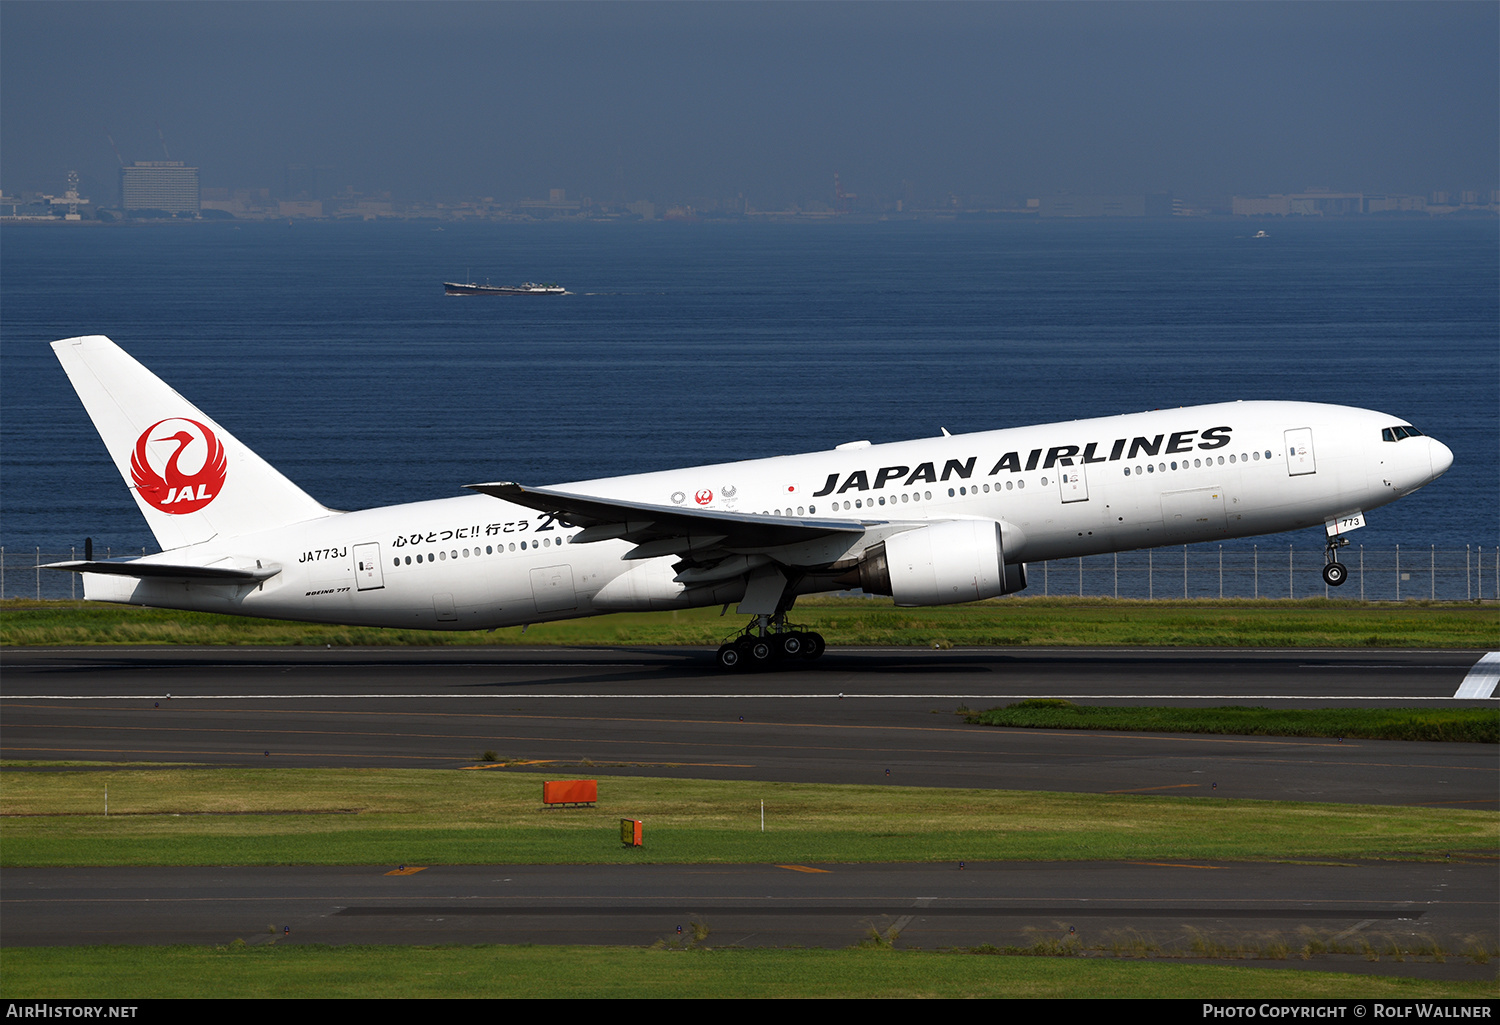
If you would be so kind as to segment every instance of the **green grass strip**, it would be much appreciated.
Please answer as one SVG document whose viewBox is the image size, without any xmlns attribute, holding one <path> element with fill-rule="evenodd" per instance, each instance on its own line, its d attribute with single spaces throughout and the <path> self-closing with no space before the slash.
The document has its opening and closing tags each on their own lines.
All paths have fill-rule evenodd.
<svg viewBox="0 0 1500 1025">
<path fill-rule="evenodd" d="M 1349 999 L 1494 999 L 1494 981 L 1447 982 L 1322 972 L 1092 958 L 1012 957 L 973 953 L 872 949 L 822 950 L 492 946 L 394 947 L 296 945 L 248 946 L 239 943 L 221 947 L 6 948 L 0 996 L 6 999 L 319 998 L 584 998 L 919 997 Z"/>
<path fill-rule="evenodd" d="M 1490 650 L 1500 637 L 1500 607 L 1493 603 L 1365 603 L 1334 600 L 1156 601 L 1024 597 L 934 608 L 897 608 L 887 599 L 803 598 L 792 615 L 798 624 L 822 633 L 833 646 L 1136 646 L 1452 648 Z M 718 608 L 656 613 L 630 613 L 540 624 L 527 629 L 451 632 L 332 626 L 64 601 L 42 602 L 12 599 L 0 603 L 0 646 L 132 645 L 497 646 L 515 645 L 618 646 L 715 646 L 741 629 L 743 616 L 720 617 Z"/>
<path fill-rule="evenodd" d="M 1213 778 L 1219 796 L 1110 795 L 622 777 L 601 777 L 599 806 L 587 809 L 543 809 L 541 781 L 580 774 L 416 769 L 241 769 L 6 771 L 0 778 L 0 866 L 360 864 L 470 864 L 916 862 L 1012 860 L 1437 858 L 1500 846 L 1500 814 L 1486 810 L 1233 800 L 1233 763 Z M 622 817 L 644 821 L 644 848 L 623 848 L 618 841 Z M 1289 758 L 1303 745 L 1328 742 L 1288 741 Z M 760 829 L 760 801 L 765 801 L 765 832 Z M 1210 794 L 1208 781 L 1190 785 Z M 110 816 L 102 815 L 107 786 Z"/>
<path fill-rule="evenodd" d="M 1096 730 L 1419 741 L 1448 741 L 1500 744 L 1500 708 L 1316 708 L 1275 709 L 1256 706 L 1172 707 L 1151 706 L 1137 707 L 1078 705 L 1062 699 L 1030 699 L 999 708 L 965 714 L 970 724 L 1031 729 Z"/>
</svg>

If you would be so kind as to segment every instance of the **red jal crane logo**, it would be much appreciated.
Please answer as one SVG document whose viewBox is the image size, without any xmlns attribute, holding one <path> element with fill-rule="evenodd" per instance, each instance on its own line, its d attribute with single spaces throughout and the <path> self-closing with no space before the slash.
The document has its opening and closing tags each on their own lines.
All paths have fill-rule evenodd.
<svg viewBox="0 0 1500 1025">
<path fill-rule="evenodd" d="M 138 437 L 131 463 L 131 475 L 139 494 L 153 507 L 170 514 L 186 514 L 203 509 L 219 494 L 227 476 L 227 464 L 223 445 L 209 428 L 200 422 L 185 418 L 168 418 L 153 425 Z M 176 447 L 166 460 L 164 468 L 158 473 L 147 444 L 175 443 Z M 183 469 L 184 456 L 189 466 L 197 465 L 195 472 Z M 159 453 L 155 463 L 160 464 Z"/>
</svg>

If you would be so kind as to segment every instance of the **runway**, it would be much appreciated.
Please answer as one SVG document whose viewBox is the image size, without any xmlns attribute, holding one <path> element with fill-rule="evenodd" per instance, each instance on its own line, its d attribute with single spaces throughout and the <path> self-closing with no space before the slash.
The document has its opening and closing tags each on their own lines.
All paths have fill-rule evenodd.
<svg viewBox="0 0 1500 1025">
<path fill-rule="evenodd" d="M 219 764 L 447 767 L 475 763 L 486 753 L 537 770 L 690 777 L 1098 792 L 1154 792 L 1268 799 L 1500 808 L 1500 765 L 1491 746 L 1319 739 L 1013 730 L 965 725 L 957 709 L 990 707 L 1029 697 L 1061 697 L 1091 703 L 1310 705 L 1492 704 L 1491 699 L 1452 697 L 1482 653 L 1270 650 L 1022 649 L 835 649 L 819 663 L 760 674 L 723 675 L 705 649 L 400 648 L 396 649 L 135 649 L 6 650 L 0 700 L 0 749 L 7 759 L 180 762 Z"/>
<path fill-rule="evenodd" d="M 1500 762 L 1492 745 L 1014 730 L 968 726 L 955 711 L 1054 696 L 1087 703 L 1325 705 L 1492 704 L 1491 697 L 1454 698 L 1482 652 L 1048 649 L 835 649 L 819 663 L 755 675 L 721 675 L 706 649 L 7 649 L 0 699 L 0 748 L 5 758 L 226 765 L 462 767 L 491 752 L 518 771 L 676 777 L 1159 794 L 1494 809 L 1500 806 Z M 394 877 L 390 867 L 7 869 L 0 883 L 4 943 L 448 942 L 669 943 L 849 946 L 877 933 L 904 946 L 1020 946 L 1075 941 L 1092 950 L 1139 943 L 1181 956 L 1201 947 L 1271 952 L 1315 935 L 1350 952 L 1309 962 L 1260 962 L 1441 977 L 1493 978 L 1493 967 L 1365 961 L 1362 944 L 1429 937 L 1453 953 L 1472 941 L 1500 947 L 1500 888 L 1491 851 L 1467 861 L 1330 865 L 1057 863 L 948 865 L 434 866 Z"/>
</svg>

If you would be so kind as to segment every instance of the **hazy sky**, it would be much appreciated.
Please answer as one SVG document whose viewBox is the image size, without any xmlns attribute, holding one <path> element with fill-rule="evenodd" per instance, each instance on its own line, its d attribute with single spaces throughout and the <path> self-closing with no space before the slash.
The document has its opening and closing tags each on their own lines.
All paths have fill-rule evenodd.
<svg viewBox="0 0 1500 1025">
<path fill-rule="evenodd" d="M 1188 198 L 1293 191 L 1309 186 L 1414 193 L 1500 187 L 1500 6 L 1495 3 L 534 3 L 5 3 L 0 4 L 0 188 L 60 190 L 69 168 L 83 173 L 85 189 L 114 200 L 116 160 L 104 136 L 110 130 L 126 160 L 160 159 L 159 121 L 172 157 L 200 166 L 204 186 L 281 186 L 286 163 L 327 165 L 343 183 L 409 198 L 544 196 L 554 186 L 601 200 L 720 198 L 740 193 L 761 208 L 804 197 L 829 198 L 835 170 L 850 192 L 900 197 L 905 179 L 917 196 L 1169 191 Z"/>
</svg>

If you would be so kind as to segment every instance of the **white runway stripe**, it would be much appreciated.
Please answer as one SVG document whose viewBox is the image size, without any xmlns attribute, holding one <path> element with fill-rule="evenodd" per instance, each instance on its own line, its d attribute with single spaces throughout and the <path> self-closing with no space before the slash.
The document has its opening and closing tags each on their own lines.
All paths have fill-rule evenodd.
<svg viewBox="0 0 1500 1025">
<path fill-rule="evenodd" d="M 1478 661 L 1466 676 L 1453 697 L 1467 699 L 1492 697 L 1500 680 L 1500 652 L 1488 652 Z"/>
<path fill-rule="evenodd" d="M 531 692 L 507 693 L 268 693 L 258 694 L 25 694 L 0 696 L 0 703 L 7 704 L 24 701 L 119 701 L 224 702 L 302 700 L 333 701 L 364 700 L 462 700 L 495 701 L 534 699 L 551 701 L 708 700 L 913 700 L 1017 701 L 1041 698 L 1059 698 L 1068 700 L 1243 701 L 1377 702 L 1381 703 L 1447 701 L 1454 699 L 1439 695 L 1394 695 L 1167 693 L 1017 693 L 1007 694 L 914 692 L 910 693 L 834 692 L 810 693 L 564 693 Z M 1494 687 L 1493 669 L 1489 686 Z"/>
</svg>

